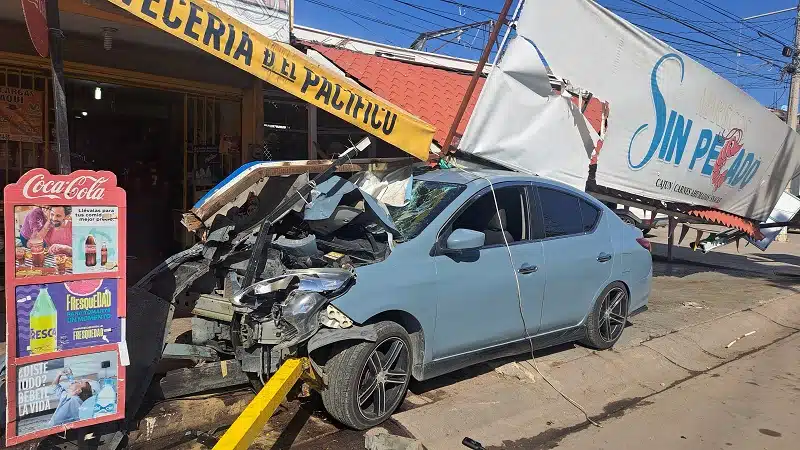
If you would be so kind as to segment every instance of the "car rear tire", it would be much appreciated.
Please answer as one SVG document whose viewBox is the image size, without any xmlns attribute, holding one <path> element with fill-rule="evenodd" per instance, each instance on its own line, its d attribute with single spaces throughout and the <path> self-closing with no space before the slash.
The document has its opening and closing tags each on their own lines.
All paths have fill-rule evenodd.
<svg viewBox="0 0 800 450">
<path fill-rule="evenodd" d="M 582 343 L 596 349 L 603 350 L 613 347 L 622 334 L 627 323 L 629 304 L 629 296 L 625 285 L 620 282 L 614 282 L 605 288 L 596 301 L 587 319 L 586 336 Z"/>
<path fill-rule="evenodd" d="M 374 327 L 378 337 L 376 342 L 363 342 L 346 344 L 334 350 L 334 354 L 324 367 L 328 378 L 328 384 L 321 394 L 324 406 L 330 415 L 338 421 L 351 428 L 361 430 L 373 427 L 388 419 L 404 399 L 411 376 L 412 361 L 410 339 L 405 329 L 394 322 L 386 321 L 377 323 Z"/>
</svg>

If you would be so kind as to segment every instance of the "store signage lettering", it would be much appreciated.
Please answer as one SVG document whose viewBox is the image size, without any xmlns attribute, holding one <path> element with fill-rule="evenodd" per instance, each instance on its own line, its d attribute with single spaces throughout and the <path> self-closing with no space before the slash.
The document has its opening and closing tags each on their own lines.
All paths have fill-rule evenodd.
<svg viewBox="0 0 800 450">
<path fill-rule="evenodd" d="M 27 181 L 23 187 L 22 194 L 26 199 L 39 199 L 43 198 L 52 199 L 79 200 L 102 200 L 105 190 L 102 186 L 109 180 L 105 177 L 81 176 L 73 178 L 69 180 L 61 180 L 53 178 L 47 179 L 43 173 L 32 177 Z"/>
<path fill-rule="evenodd" d="M 421 159 L 427 159 L 435 128 L 333 72 L 312 62 L 302 53 L 291 47 L 277 43 L 254 31 L 206 1 L 200 0 L 107 0 L 143 20 L 232 64 L 376 136 Z"/>
</svg>

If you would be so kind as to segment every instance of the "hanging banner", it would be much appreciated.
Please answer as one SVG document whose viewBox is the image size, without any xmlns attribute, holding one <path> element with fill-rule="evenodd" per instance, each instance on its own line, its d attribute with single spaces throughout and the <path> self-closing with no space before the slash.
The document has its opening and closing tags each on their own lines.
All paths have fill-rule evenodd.
<svg viewBox="0 0 800 450">
<path fill-rule="evenodd" d="M 29 89 L 0 86 L 0 141 L 13 141 L 37 143 L 43 143 L 43 92 Z"/>
<path fill-rule="evenodd" d="M 707 206 L 759 221 L 766 220 L 788 182 L 797 175 L 800 164 L 800 144 L 797 134 L 757 101 L 717 74 L 590 0 L 528 0 L 517 23 L 517 33 L 531 39 L 555 75 L 611 104 L 607 131 L 598 160 L 596 180 L 599 185 L 658 200 Z"/>
<path fill-rule="evenodd" d="M 348 122 L 420 159 L 427 160 L 435 128 L 416 117 L 328 69 L 313 62 L 297 49 L 271 40 L 204 0 L 107 0 L 158 28 L 211 54 L 275 86 Z"/>
<path fill-rule="evenodd" d="M 43 436 L 124 418 L 125 367 L 128 363 L 125 336 L 126 301 L 125 296 L 125 192 L 116 185 L 116 176 L 110 172 L 77 171 L 69 175 L 52 175 L 44 169 L 34 169 L 4 189 L 7 376 L 6 445 L 14 445 Z"/>
</svg>

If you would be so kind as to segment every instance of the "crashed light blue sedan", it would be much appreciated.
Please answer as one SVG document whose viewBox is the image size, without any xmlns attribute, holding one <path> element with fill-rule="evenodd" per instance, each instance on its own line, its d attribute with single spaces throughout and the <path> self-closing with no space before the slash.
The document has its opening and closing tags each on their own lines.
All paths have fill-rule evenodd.
<svg viewBox="0 0 800 450">
<path fill-rule="evenodd" d="M 387 206 L 352 182 L 334 176 L 319 186 L 313 199 L 303 201 L 273 225 L 258 281 L 248 286 L 238 286 L 244 265 L 236 250 L 253 237 L 234 238 L 234 246 L 215 244 L 214 250 L 227 249 L 225 255 L 215 254 L 207 265 L 217 278 L 226 278 L 226 291 L 239 292 L 228 300 L 235 311 L 230 321 L 208 314 L 218 338 L 232 342 L 234 355 L 259 387 L 287 356 L 308 356 L 326 387 L 320 392 L 327 411 L 340 422 L 357 430 L 372 427 L 387 419 L 403 400 L 410 379 L 425 380 L 486 360 L 527 352 L 536 349 L 578 340 L 596 349 L 608 349 L 618 341 L 630 315 L 646 307 L 651 287 L 652 269 L 650 245 L 639 230 L 623 223 L 613 211 L 583 192 L 544 178 L 494 170 L 436 169 L 415 172 L 402 206 Z M 211 231 L 209 239 L 230 234 Z M 192 277 L 201 278 L 193 268 Z"/>
</svg>

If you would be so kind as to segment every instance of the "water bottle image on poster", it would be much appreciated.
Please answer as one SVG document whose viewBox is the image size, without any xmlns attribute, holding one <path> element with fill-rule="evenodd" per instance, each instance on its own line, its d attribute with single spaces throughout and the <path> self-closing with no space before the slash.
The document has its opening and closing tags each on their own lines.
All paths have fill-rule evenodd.
<svg viewBox="0 0 800 450">
<path fill-rule="evenodd" d="M 17 383 L 17 435 L 22 436 L 55 427 L 62 427 L 67 424 L 114 415 L 118 412 L 119 398 L 119 365 L 116 351 L 106 351 L 98 353 L 71 356 L 22 365 L 16 367 Z"/>
<path fill-rule="evenodd" d="M 121 342 L 121 320 L 118 316 L 118 279 L 93 279 L 68 282 L 18 286 L 15 291 L 16 302 L 17 338 L 17 356 L 20 357 Z"/>
</svg>

